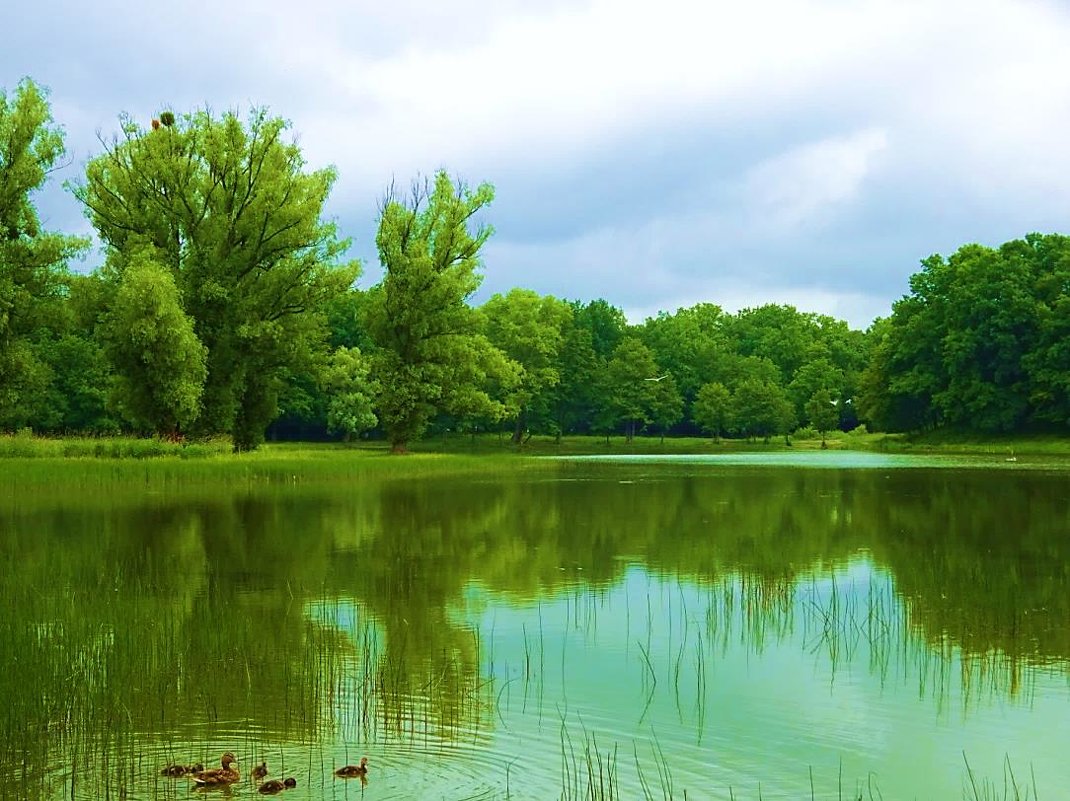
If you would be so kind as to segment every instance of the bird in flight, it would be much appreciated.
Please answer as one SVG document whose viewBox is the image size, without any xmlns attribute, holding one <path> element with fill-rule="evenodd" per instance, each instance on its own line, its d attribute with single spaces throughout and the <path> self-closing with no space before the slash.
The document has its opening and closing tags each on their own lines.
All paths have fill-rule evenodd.
<svg viewBox="0 0 1070 801">
<path fill-rule="evenodd" d="M 643 380 L 647 381 L 653 381 L 658 382 L 670 376 L 666 374 L 658 377 L 646 378 Z"/>
</svg>

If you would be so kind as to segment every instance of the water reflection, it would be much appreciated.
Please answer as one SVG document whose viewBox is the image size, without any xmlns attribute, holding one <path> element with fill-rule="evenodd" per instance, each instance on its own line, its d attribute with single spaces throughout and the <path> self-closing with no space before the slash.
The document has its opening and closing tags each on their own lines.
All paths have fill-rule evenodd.
<svg viewBox="0 0 1070 801">
<path fill-rule="evenodd" d="M 370 752 L 377 796 L 583 797 L 594 776 L 621 797 L 661 796 L 750 797 L 798 797 L 809 790 L 809 767 L 830 785 L 841 765 L 852 789 L 877 773 L 884 796 L 956 797 L 961 789 L 963 749 L 980 768 L 996 772 L 1009 752 L 1051 787 L 1070 779 L 1054 744 L 1070 742 L 1064 719 L 1070 611 L 1065 480 L 1054 474 L 968 470 L 793 470 L 721 465 L 715 469 L 643 464 L 562 464 L 554 476 L 396 482 L 344 488 L 262 488 L 255 491 L 25 499 L 1 506 L 0 689 L 8 703 L 0 719 L 0 798 L 179 797 L 187 786 L 157 775 L 171 761 L 214 763 L 228 747 L 248 766 L 262 760 L 297 773 L 299 785 L 287 798 L 347 797 L 361 788 L 335 782 L 330 770 Z"/>
</svg>

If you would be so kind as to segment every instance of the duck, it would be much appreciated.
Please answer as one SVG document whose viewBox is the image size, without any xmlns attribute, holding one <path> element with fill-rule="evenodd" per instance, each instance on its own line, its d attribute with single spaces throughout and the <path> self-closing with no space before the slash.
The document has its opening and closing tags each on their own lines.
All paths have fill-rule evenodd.
<svg viewBox="0 0 1070 801">
<path fill-rule="evenodd" d="M 236 763 L 236 757 L 229 751 L 223 754 L 221 758 L 221 767 L 213 769 L 196 772 L 193 776 L 194 781 L 199 785 L 218 785 L 233 784 L 240 780 L 240 774 L 237 768 L 230 767 Z"/>
<path fill-rule="evenodd" d="M 280 780 L 276 779 L 265 782 L 258 788 L 258 792 L 262 794 L 275 794 L 284 790 L 296 787 L 297 783 L 293 777 L 288 777 L 284 780 Z"/>
<path fill-rule="evenodd" d="M 368 771 L 367 764 L 368 760 L 367 757 L 362 757 L 359 766 L 348 765 L 335 770 L 335 775 L 339 777 L 346 778 L 365 777 Z"/>
<path fill-rule="evenodd" d="M 268 775 L 268 770 L 265 762 L 262 762 L 251 770 L 251 777 L 255 780 L 260 780 L 264 778 Z"/>
<path fill-rule="evenodd" d="M 173 764 L 165 767 L 160 771 L 161 775 L 176 778 L 194 774 L 203 771 L 203 764 L 197 763 L 198 764 L 185 765 Z"/>
</svg>

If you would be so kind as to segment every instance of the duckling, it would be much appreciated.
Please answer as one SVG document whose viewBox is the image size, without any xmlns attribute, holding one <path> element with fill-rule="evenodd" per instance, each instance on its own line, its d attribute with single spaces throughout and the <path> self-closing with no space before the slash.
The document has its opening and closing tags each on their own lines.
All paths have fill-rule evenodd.
<svg viewBox="0 0 1070 801">
<path fill-rule="evenodd" d="M 194 774 L 193 779 L 199 785 L 218 785 L 233 784 L 240 780 L 240 774 L 237 768 L 230 767 L 236 763 L 236 757 L 229 751 L 222 755 L 220 768 L 201 771 Z"/>
<path fill-rule="evenodd" d="M 288 777 L 284 780 L 279 780 L 275 779 L 264 783 L 258 788 L 258 792 L 262 794 L 275 794 L 284 790 L 296 787 L 297 783 L 293 777 Z"/>
<path fill-rule="evenodd" d="M 349 765 L 343 767 L 335 770 L 335 775 L 342 778 L 349 778 L 362 777 L 366 776 L 368 770 L 367 765 L 368 760 L 367 757 L 362 757 L 359 766 Z"/>
<path fill-rule="evenodd" d="M 203 771 L 203 764 L 199 763 L 190 765 L 182 765 L 174 764 L 164 767 L 161 771 L 161 775 L 176 778 L 197 773 Z"/>
<path fill-rule="evenodd" d="M 268 775 L 268 770 L 266 766 L 266 762 L 262 762 L 251 770 L 251 777 L 255 780 L 260 780 Z"/>
</svg>

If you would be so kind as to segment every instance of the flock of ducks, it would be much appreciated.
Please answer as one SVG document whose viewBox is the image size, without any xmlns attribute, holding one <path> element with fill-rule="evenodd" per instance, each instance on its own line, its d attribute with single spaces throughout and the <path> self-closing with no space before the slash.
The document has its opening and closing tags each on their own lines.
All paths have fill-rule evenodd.
<svg viewBox="0 0 1070 801">
<path fill-rule="evenodd" d="M 238 782 L 241 777 L 236 765 L 237 761 L 233 753 L 228 751 L 223 754 L 221 760 L 221 767 L 205 770 L 202 764 L 181 765 L 177 764 L 168 765 L 161 770 L 161 775 L 174 778 L 190 777 L 198 787 L 211 787 L 232 785 Z M 297 782 L 293 777 L 263 781 L 268 774 L 266 762 L 262 762 L 251 770 L 251 777 L 259 783 L 258 792 L 262 794 L 275 794 L 297 786 Z M 366 757 L 362 757 L 359 765 L 347 765 L 335 770 L 334 774 L 341 778 L 359 778 L 365 783 L 368 770 Z"/>
</svg>

